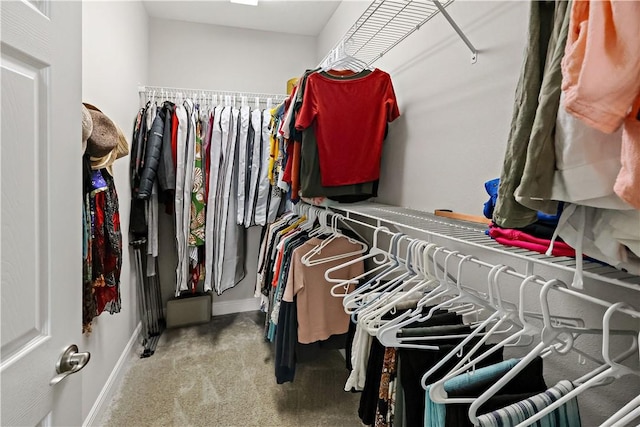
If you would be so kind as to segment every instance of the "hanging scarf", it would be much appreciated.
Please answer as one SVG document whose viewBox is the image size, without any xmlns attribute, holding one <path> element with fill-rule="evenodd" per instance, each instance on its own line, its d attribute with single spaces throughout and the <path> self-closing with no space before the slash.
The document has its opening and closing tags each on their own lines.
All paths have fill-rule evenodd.
<svg viewBox="0 0 640 427">
<path fill-rule="evenodd" d="M 90 195 L 92 235 L 92 269 L 93 289 L 97 306 L 95 316 L 100 315 L 104 311 L 114 314 L 120 311 L 121 305 L 119 288 L 122 259 L 122 235 L 120 229 L 118 198 L 113 178 L 103 169 L 92 172 L 91 182 L 92 188 Z"/>
</svg>

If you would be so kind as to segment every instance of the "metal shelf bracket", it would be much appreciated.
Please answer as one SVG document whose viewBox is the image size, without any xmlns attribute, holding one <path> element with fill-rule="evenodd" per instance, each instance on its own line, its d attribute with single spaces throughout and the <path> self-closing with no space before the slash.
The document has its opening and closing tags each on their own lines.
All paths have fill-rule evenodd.
<svg viewBox="0 0 640 427">
<path fill-rule="evenodd" d="M 471 59 L 472 64 L 477 62 L 478 51 L 470 41 L 461 29 L 445 9 L 439 0 L 431 0 L 434 4 L 439 10 L 442 15 L 446 18 L 449 23 L 459 36 L 471 51 L 472 54 Z"/>
</svg>

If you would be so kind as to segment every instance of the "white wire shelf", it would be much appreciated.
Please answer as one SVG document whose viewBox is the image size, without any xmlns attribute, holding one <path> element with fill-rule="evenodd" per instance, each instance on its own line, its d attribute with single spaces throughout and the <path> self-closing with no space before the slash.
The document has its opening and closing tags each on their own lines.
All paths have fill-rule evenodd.
<svg viewBox="0 0 640 427">
<path fill-rule="evenodd" d="M 444 16 L 463 41 L 472 52 L 472 62 L 476 62 L 477 54 L 476 49 L 445 9 L 453 0 L 440 1 L 436 0 L 374 0 L 366 10 L 350 28 L 344 36 L 320 63 L 325 63 L 332 54 L 338 50 L 365 63 L 369 66 L 384 55 L 423 25 L 440 13 Z"/>
<path fill-rule="evenodd" d="M 330 210 L 344 213 L 344 217 L 358 219 L 354 216 L 375 220 L 378 226 L 383 225 L 390 225 L 416 231 L 451 241 L 517 258 L 527 262 L 558 269 L 573 273 L 575 269 L 575 259 L 568 257 L 558 257 L 548 256 L 521 248 L 505 246 L 497 242 L 485 234 L 486 227 L 479 224 L 436 216 L 430 213 L 406 208 L 374 203 L 363 203 L 361 204 L 341 204 L 329 206 Z M 615 268 L 585 259 L 583 267 L 583 276 L 640 292 L 640 277 Z"/>
</svg>

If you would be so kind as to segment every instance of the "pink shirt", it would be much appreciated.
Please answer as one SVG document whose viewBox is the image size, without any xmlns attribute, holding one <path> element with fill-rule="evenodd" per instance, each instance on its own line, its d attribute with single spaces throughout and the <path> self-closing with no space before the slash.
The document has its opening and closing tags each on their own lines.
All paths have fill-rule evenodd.
<svg viewBox="0 0 640 427">
<path fill-rule="evenodd" d="M 634 1 L 574 1 L 572 5 L 568 37 L 562 65 L 563 80 L 562 89 L 565 94 L 565 109 L 592 127 L 606 133 L 614 132 L 623 124 L 621 161 L 622 165 L 613 190 L 626 202 L 640 210 L 640 163 L 640 124 L 636 118 L 640 105 L 640 2 Z"/>
<path fill-rule="evenodd" d="M 292 302 L 297 295 L 298 342 L 305 344 L 328 339 L 331 335 L 342 334 L 348 332 L 350 317 L 345 313 L 342 303 L 343 299 L 330 295 L 330 289 L 335 284 L 325 281 L 324 272 L 331 267 L 337 266 L 360 256 L 360 254 L 308 267 L 301 262 L 302 256 L 322 242 L 319 238 L 312 238 L 293 252 L 287 283 L 283 297 L 284 301 Z M 318 259 L 353 252 L 360 248 L 360 245 L 350 242 L 347 238 L 339 237 L 328 244 L 314 259 Z M 332 273 L 332 277 L 344 279 L 350 279 L 364 273 L 363 261 L 361 261 Z"/>
</svg>

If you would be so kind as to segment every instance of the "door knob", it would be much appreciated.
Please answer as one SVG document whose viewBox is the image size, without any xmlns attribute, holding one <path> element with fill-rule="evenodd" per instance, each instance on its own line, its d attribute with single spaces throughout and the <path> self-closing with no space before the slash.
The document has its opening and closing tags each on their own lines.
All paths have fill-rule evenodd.
<svg viewBox="0 0 640 427">
<path fill-rule="evenodd" d="M 78 352 L 78 346 L 72 343 L 62 354 L 56 364 L 56 371 L 58 375 L 54 376 L 50 381 L 50 385 L 52 386 L 58 383 L 69 375 L 79 371 L 89 362 L 90 356 L 90 352 Z"/>
</svg>

